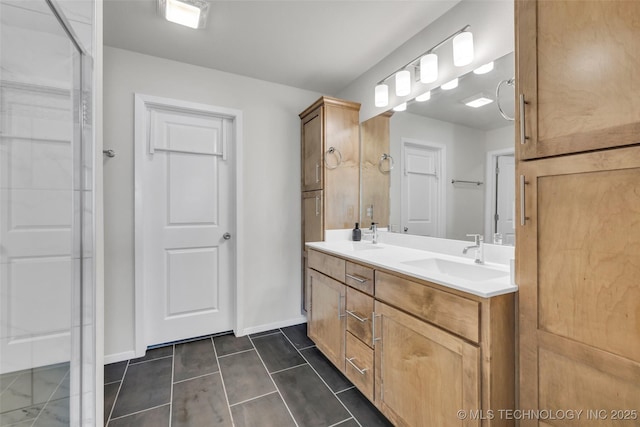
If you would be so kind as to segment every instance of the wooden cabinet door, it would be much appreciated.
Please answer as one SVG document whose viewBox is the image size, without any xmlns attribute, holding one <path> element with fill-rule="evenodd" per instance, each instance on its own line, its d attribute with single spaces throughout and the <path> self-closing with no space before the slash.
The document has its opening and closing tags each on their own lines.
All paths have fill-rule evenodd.
<svg viewBox="0 0 640 427">
<path fill-rule="evenodd" d="M 302 119 L 302 129 L 301 133 L 302 149 L 302 191 L 306 191 L 319 190 L 323 188 L 323 174 L 324 170 L 323 159 L 323 107 L 319 107 Z"/>
<path fill-rule="evenodd" d="M 478 417 L 469 417 L 462 421 L 458 416 L 458 411 L 463 410 L 468 414 L 481 408 L 480 393 L 480 352 L 479 348 L 426 322 L 421 321 L 376 300 L 375 305 L 376 320 L 375 371 L 375 404 L 395 425 L 416 427 L 425 426 L 480 426 Z"/>
<path fill-rule="evenodd" d="M 527 103 L 520 106 L 516 126 L 520 130 L 517 144 L 519 159 L 529 159 L 639 143 L 640 130 L 640 24 L 640 1 L 618 1 L 556 0 L 552 1 L 516 0 L 516 94 Z"/>
<path fill-rule="evenodd" d="M 316 242 L 324 240 L 323 207 L 323 191 L 302 192 L 302 208 L 303 230 L 303 244 L 307 242 Z"/>
<path fill-rule="evenodd" d="M 610 426 L 629 423 L 637 426 L 639 414 L 631 421 L 615 420 L 616 416 L 634 416 L 620 411 L 640 409 L 640 215 L 640 147 L 630 147 L 520 163 L 519 174 L 524 180 L 524 209 L 518 208 L 519 225 L 517 231 L 517 282 L 519 286 L 520 409 L 566 410 L 573 408 L 586 410 L 581 419 L 562 421 L 565 426 Z M 549 425 L 537 420 L 522 420 L 520 426 Z M 587 410 L 598 411 L 598 417 L 589 416 Z"/>
<path fill-rule="evenodd" d="M 311 293 L 310 312 L 308 327 L 308 335 L 316 344 L 319 350 L 339 369 L 344 373 L 345 367 L 345 286 L 339 282 L 311 269 L 307 269 L 307 279 Z"/>
</svg>

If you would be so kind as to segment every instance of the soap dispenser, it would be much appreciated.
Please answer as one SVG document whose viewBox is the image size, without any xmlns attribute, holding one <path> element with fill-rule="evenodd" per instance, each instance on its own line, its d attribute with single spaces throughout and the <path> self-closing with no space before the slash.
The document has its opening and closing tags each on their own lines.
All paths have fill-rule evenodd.
<svg viewBox="0 0 640 427">
<path fill-rule="evenodd" d="M 361 239 L 361 230 L 359 227 L 359 223 L 355 223 L 355 227 L 352 231 L 352 240 L 355 241 L 360 241 Z"/>
</svg>

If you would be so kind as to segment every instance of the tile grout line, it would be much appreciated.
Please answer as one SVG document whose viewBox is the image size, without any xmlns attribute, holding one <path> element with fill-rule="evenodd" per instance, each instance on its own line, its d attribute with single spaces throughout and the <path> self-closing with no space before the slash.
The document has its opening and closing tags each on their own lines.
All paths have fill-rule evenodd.
<svg viewBox="0 0 640 427">
<path fill-rule="evenodd" d="M 255 349 L 253 348 L 251 349 L 243 350 L 236 352 L 219 356 L 217 356 L 218 360 L 220 358 L 226 358 L 226 357 L 235 355 L 247 352 L 252 351 Z"/>
<path fill-rule="evenodd" d="M 147 363 L 154 361 L 165 359 L 173 357 L 173 355 L 167 355 L 169 356 L 164 356 L 151 359 L 137 362 L 130 363 L 132 362 L 129 359 L 129 364 L 131 365 L 135 365 Z"/>
<path fill-rule="evenodd" d="M 217 374 L 218 372 L 219 374 L 219 369 L 216 371 L 200 375 L 184 379 L 183 380 L 173 381 L 172 384 L 178 384 L 189 381 L 205 377 Z"/>
<path fill-rule="evenodd" d="M 267 372 L 271 375 L 276 374 L 293 369 L 309 364 L 307 362 L 296 365 L 271 372 Z"/>
<path fill-rule="evenodd" d="M 277 390 L 276 390 L 248 399 L 232 404 L 228 405 L 231 407 L 232 407 L 246 403 L 253 401 L 272 394 L 277 393 Z"/>
<path fill-rule="evenodd" d="M 120 384 L 116 393 L 112 407 L 107 418 L 107 422 L 105 423 L 105 427 L 107 427 L 111 420 L 113 412 L 117 402 L 124 380 L 130 364 L 130 360 L 128 360 L 120 382 Z"/>
<path fill-rule="evenodd" d="M 47 400 L 43 405 L 38 414 L 34 419 L 31 425 L 32 426 L 34 426 L 42 413 L 49 404 L 51 401 L 51 399 L 55 394 L 66 377 L 68 374 L 70 377 L 70 368 L 71 370 L 70 366 L 69 368 L 58 384 L 55 388 L 50 394 Z M 33 372 L 30 374 L 33 375 Z M 33 381 L 33 377 L 32 375 L 32 379 Z"/>
<path fill-rule="evenodd" d="M 335 395 L 340 394 L 342 393 L 353 389 L 357 387 L 354 385 L 351 386 L 346 388 L 338 391 L 334 392 Z"/>
<path fill-rule="evenodd" d="M 214 357 L 216 358 L 216 362 L 218 366 L 218 371 L 223 389 L 223 391 L 227 405 L 228 412 L 230 417 L 232 427 L 235 426 L 235 423 L 229 402 L 228 396 L 223 375 L 222 374 L 221 366 L 219 360 L 219 359 L 215 345 L 215 340 L 211 336 L 211 344 L 213 348 L 214 352 Z"/>
<path fill-rule="evenodd" d="M 296 427 L 300 427 L 292 412 L 282 394 L 280 390 L 265 364 L 252 339 L 249 335 L 249 339 L 266 371 L 275 388 L 283 402 L 294 423 Z M 274 336 L 275 334 L 269 334 Z"/>
<path fill-rule="evenodd" d="M 172 350 L 171 377 L 169 406 L 169 427 L 173 426 L 172 425 L 172 421 L 173 399 L 174 382 L 175 372 L 175 344 L 173 344 L 172 346 Z"/>
<path fill-rule="evenodd" d="M 338 401 L 344 407 L 347 412 L 356 422 L 360 427 L 363 427 L 358 420 L 337 395 L 329 386 L 324 379 L 307 359 L 289 338 L 283 331 L 283 334 L 285 337 L 291 344 L 294 348 L 307 363 L 316 374 Z M 347 421 L 344 420 L 340 422 Z M 346 390 L 341 390 L 344 391 Z"/>
<path fill-rule="evenodd" d="M 140 410 L 127 414 L 123 415 L 113 418 L 110 419 L 109 422 L 116 420 L 122 419 L 130 416 L 135 415 L 153 410 L 169 405 L 171 405 L 169 403 L 165 403 L 165 404 L 158 405 Z"/>
<path fill-rule="evenodd" d="M 339 426 L 339 425 L 344 423 L 349 420 L 353 419 L 355 422 L 359 424 L 356 419 L 353 416 L 338 422 L 329 426 L 330 427 L 335 427 Z"/>
<path fill-rule="evenodd" d="M 266 333 L 262 335 L 257 336 L 252 338 L 251 335 L 248 335 L 249 339 L 252 341 L 255 339 L 259 339 L 261 338 L 270 336 L 278 334 L 283 332 L 279 329 L 275 332 Z"/>
</svg>

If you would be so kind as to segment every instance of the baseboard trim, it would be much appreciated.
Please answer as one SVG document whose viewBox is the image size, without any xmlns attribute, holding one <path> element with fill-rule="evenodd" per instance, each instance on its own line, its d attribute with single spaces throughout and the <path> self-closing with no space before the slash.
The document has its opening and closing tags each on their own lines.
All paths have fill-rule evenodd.
<svg viewBox="0 0 640 427">
<path fill-rule="evenodd" d="M 131 350 L 132 351 L 128 351 L 114 354 L 106 355 L 104 357 L 104 363 L 105 365 L 109 364 L 128 360 L 136 358 L 136 356 L 135 351 Z"/>
<path fill-rule="evenodd" d="M 268 331 L 273 329 L 282 328 L 299 324 L 307 322 L 307 317 L 302 315 L 301 316 L 286 320 L 260 325 L 248 327 L 241 330 L 235 330 L 234 333 L 238 337 L 246 335 Z"/>
</svg>

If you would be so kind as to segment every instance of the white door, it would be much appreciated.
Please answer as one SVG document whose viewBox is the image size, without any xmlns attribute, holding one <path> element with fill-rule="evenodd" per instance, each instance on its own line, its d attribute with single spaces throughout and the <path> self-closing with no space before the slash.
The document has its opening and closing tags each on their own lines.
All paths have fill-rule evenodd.
<svg viewBox="0 0 640 427">
<path fill-rule="evenodd" d="M 405 143 L 403 147 L 402 205 L 401 220 L 401 227 L 403 232 L 418 235 L 439 237 L 443 234 L 441 228 L 442 214 L 442 190 L 440 173 L 442 169 L 441 160 L 441 148 Z"/>
<path fill-rule="evenodd" d="M 515 190 L 515 161 L 513 155 L 501 155 L 497 157 L 496 192 L 496 203 L 495 228 L 496 232 L 502 234 L 503 238 L 503 244 L 515 244 L 514 216 Z"/>
<path fill-rule="evenodd" d="M 144 338 L 147 346 L 229 330 L 233 327 L 233 304 L 232 249 L 234 234 L 231 187 L 233 150 L 232 120 L 192 110 L 177 110 L 148 107 L 144 116 L 144 129 L 148 130 L 147 146 L 137 150 L 142 156 L 142 216 L 143 230 L 142 245 L 143 267 L 144 311 Z"/>
<path fill-rule="evenodd" d="M 0 146 L 0 373 L 9 372 L 69 361 L 71 356 L 70 340 L 72 289 L 73 280 L 79 281 L 79 258 L 73 259 L 72 242 L 74 236 L 72 228 L 74 216 L 79 214 L 80 193 L 73 190 L 73 168 L 74 156 L 72 144 L 73 130 L 71 91 L 29 84 L 3 82 L 0 86 L 2 121 Z"/>
</svg>

